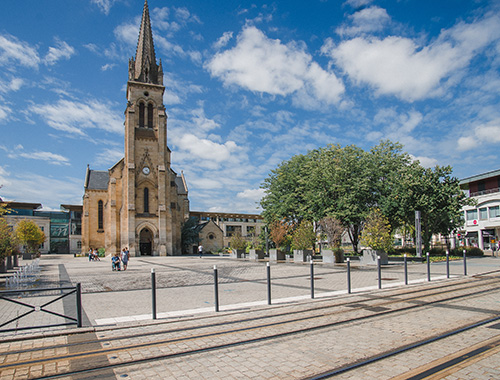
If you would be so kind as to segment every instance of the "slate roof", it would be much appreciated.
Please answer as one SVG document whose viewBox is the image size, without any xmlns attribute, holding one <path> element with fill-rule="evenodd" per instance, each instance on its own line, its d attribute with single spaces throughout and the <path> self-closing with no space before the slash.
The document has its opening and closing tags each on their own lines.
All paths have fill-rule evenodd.
<svg viewBox="0 0 500 380">
<path fill-rule="evenodd" d="M 91 190 L 108 190 L 109 175 L 108 171 L 88 170 L 88 176 L 86 180 L 85 188 Z"/>
</svg>

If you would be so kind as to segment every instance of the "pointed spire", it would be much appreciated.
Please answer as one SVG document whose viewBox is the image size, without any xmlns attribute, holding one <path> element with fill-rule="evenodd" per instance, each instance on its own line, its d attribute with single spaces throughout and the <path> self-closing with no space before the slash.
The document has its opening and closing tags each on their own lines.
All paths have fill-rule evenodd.
<svg viewBox="0 0 500 380">
<path fill-rule="evenodd" d="M 135 60 L 131 59 L 129 66 L 129 79 L 141 82 L 157 84 L 161 84 L 158 79 L 158 65 L 156 64 L 156 60 L 151 25 L 147 0 L 145 0 L 144 5 L 136 53 Z"/>
</svg>

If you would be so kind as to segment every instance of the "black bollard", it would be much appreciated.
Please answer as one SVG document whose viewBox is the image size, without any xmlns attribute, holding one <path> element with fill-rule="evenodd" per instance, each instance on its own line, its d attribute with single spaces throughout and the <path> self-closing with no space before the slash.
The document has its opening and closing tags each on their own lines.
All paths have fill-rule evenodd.
<svg viewBox="0 0 500 380">
<path fill-rule="evenodd" d="M 347 258 L 347 288 L 348 294 L 351 294 L 351 281 L 350 264 L 350 258 Z"/>
<path fill-rule="evenodd" d="M 449 253 L 450 252 L 446 251 L 446 272 L 447 278 L 450 278 L 449 260 Z"/>
<path fill-rule="evenodd" d="M 427 261 L 427 279 L 430 283 L 431 280 L 430 265 L 430 259 L 429 252 L 426 253 Z"/>
<path fill-rule="evenodd" d="M 311 284 L 311 298 L 314 299 L 314 265 L 312 255 L 311 257 L 310 266 Z"/>
<path fill-rule="evenodd" d="M 466 251 L 464 248 L 463 252 L 463 256 L 464 270 L 464 276 L 467 276 L 467 265 L 466 260 L 467 262 L 466 255 Z"/>
<path fill-rule="evenodd" d="M 378 275 L 378 289 L 380 289 L 382 288 L 381 275 L 381 260 L 380 256 L 377 256 Z"/>
<path fill-rule="evenodd" d="M 82 327 L 82 310 L 81 291 L 81 283 L 77 283 L 76 286 L 76 301 L 77 321 L 77 327 Z"/>
<path fill-rule="evenodd" d="M 268 305 L 271 305 L 271 277 L 270 264 L 268 261 L 267 266 L 267 291 Z"/>
<path fill-rule="evenodd" d="M 407 260 L 407 256 L 408 255 L 404 254 L 404 273 L 405 285 L 408 285 L 408 273 Z"/>
<path fill-rule="evenodd" d="M 153 267 L 151 270 L 151 279 L 152 299 L 152 319 L 155 320 L 157 319 L 156 304 L 156 277 L 155 270 Z"/>
<path fill-rule="evenodd" d="M 218 312 L 219 312 L 219 305 L 218 286 L 218 274 L 217 267 L 218 266 L 214 265 L 214 283 L 215 301 L 215 311 Z"/>
</svg>

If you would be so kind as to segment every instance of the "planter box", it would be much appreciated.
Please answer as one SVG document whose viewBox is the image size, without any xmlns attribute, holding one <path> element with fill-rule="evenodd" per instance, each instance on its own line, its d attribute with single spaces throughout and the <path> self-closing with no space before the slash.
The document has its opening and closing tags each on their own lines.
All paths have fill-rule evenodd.
<svg viewBox="0 0 500 380">
<path fill-rule="evenodd" d="M 345 258 L 344 256 L 344 252 L 343 251 L 323 250 L 322 251 L 322 259 L 323 263 L 343 263 Z"/>
<path fill-rule="evenodd" d="M 231 252 L 231 258 L 245 258 L 245 250 L 237 249 L 232 249 Z"/>
<path fill-rule="evenodd" d="M 269 252 L 269 261 L 274 262 L 280 261 L 284 261 L 285 259 L 285 254 L 283 251 L 275 249 L 270 249 Z"/>
<path fill-rule="evenodd" d="M 311 250 L 294 250 L 294 263 L 302 263 L 310 261 L 311 258 L 313 254 L 313 251 Z"/>
<path fill-rule="evenodd" d="M 360 265 L 377 265 L 377 257 L 380 256 L 380 261 L 381 265 L 387 265 L 388 263 L 388 254 L 382 251 L 370 250 L 363 250 L 363 256 L 360 260 Z"/>
<path fill-rule="evenodd" d="M 264 259 L 264 255 L 265 255 L 263 250 L 259 250 L 251 249 L 249 251 L 249 259 L 253 261 L 261 260 Z"/>
<path fill-rule="evenodd" d="M 11 255 L 10 255 L 6 257 L 6 264 L 7 270 L 12 269 L 13 269 L 13 260 Z"/>
<path fill-rule="evenodd" d="M 22 256 L 23 260 L 31 260 L 32 258 L 32 254 L 27 252 L 23 252 Z"/>
</svg>

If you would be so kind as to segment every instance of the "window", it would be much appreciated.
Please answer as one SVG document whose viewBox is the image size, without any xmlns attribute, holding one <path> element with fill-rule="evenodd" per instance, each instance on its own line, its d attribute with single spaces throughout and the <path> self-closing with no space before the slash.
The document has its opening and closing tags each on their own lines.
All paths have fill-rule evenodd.
<svg viewBox="0 0 500 380">
<path fill-rule="evenodd" d="M 98 202 L 98 229 L 101 230 L 103 229 L 103 202 L 104 201 L 100 200 Z"/>
<path fill-rule="evenodd" d="M 480 208 L 479 211 L 479 219 L 482 220 L 487 220 L 488 218 L 488 213 L 487 208 Z"/>
<path fill-rule="evenodd" d="M 149 190 L 148 188 L 144 188 L 144 213 L 149 213 Z"/>
<path fill-rule="evenodd" d="M 489 207 L 489 217 L 491 218 L 495 218 L 500 217 L 500 206 L 492 206 L 494 207 Z"/>
<path fill-rule="evenodd" d="M 82 243 L 83 242 L 79 241 L 77 243 L 77 248 L 80 249 L 82 248 Z"/>
<path fill-rule="evenodd" d="M 142 128 L 144 127 L 145 119 L 145 107 L 144 103 L 141 102 L 139 105 L 139 127 Z"/>
<path fill-rule="evenodd" d="M 477 220 L 477 209 L 473 210 L 468 210 L 466 211 L 467 217 L 467 221 Z"/>
<path fill-rule="evenodd" d="M 214 234 L 210 234 L 209 233 L 208 238 L 211 240 L 215 239 L 215 235 Z"/>
<path fill-rule="evenodd" d="M 480 183 L 479 181 L 477 185 L 478 187 L 478 191 L 481 192 L 486 190 L 485 182 L 484 181 L 480 181 Z"/>
<path fill-rule="evenodd" d="M 149 128 L 153 128 L 153 104 L 149 103 L 151 104 L 148 104 L 148 122 L 147 127 Z"/>
</svg>

